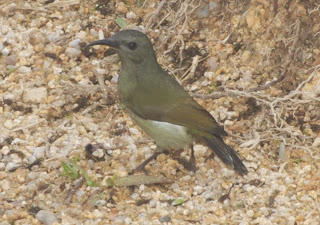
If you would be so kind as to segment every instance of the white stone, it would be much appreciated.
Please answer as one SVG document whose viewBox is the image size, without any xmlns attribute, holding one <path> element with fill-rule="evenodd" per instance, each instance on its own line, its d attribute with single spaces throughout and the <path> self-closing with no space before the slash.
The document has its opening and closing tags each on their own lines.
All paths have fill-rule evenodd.
<svg viewBox="0 0 320 225">
<path fill-rule="evenodd" d="M 319 147 L 320 145 L 320 136 L 318 137 L 314 140 L 314 141 L 312 145 L 314 147 Z"/>
<path fill-rule="evenodd" d="M 31 73 L 32 69 L 31 71 L 31 67 L 23 66 L 22 65 L 19 69 L 19 72 L 27 74 L 25 73 Z"/>
<path fill-rule="evenodd" d="M 36 215 L 36 219 L 37 219 L 41 222 L 46 225 L 50 225 L 54 223 L 58 223 L 58 221 L 54 213 L 50 211 L 40 210 Z"/>
<path fill-rule="evenodd" d="M 43 147 L 37 147 L 33 150 L 33 154 L 37 159 L 41 159 L 44 158 L 45 154 L 45 147 L 41 146 Z"/>
<path fill-rule="evenodd" d="M 4 36 L 5 35 L 9 32 L 9 27 L 6 25 L 2 25 L 1 32 Z"/>
<path fill-rule="evenodd" d="M 3 148 L 1 150 L 1 154 L 6 155 L 10 152 L 10 148 L 7 146 L 3 146 Z"/>
<path fill-rule="evenodd" d="M 80 56 L 81 52 L 82 51 L 76 48 L 69 47 L 65 50 L 65 54 L 70 58 L 76 58 Z"/>
<path fill-rule="evenodd" d="M 18 55 L 21 57 L 28 58 L 32 56 L 33 52 L 29 50 L 21 50 L 23 51 L 19 51 Z"/>
<path fill-rule="evenodd" d="M 103 31 L 100 29 L 98 32 L 98 39 L 100 40 L 105 39 Z"/>
<path fill-rule="evenodd" d="M 22 165 L 18 163 L 9 162 L 6 167 L 5 170 L 7 171 L 11 171 L 16 169 L 20 167 Z"/>
<path fill-rule="evenodd" d="M 11 52 L 9 48 L 8 47 L 4 47 L 6 48 L 3 48 L 1 52 L 2 52 L 3 55 L 8 56 L 10 53 Z"/>
<path fill-rule="evenodd" d="M 207 79 L 212 80 L 214 77 L 214 72 L 208 71 L 209 72 L 205 72 L 204 75 Z"/>
<path fill-rule="evenodd" d="M 79 49 L 80 47 L 80 45 L 79 45 L 81 41 L 80 39 L 76 39 L 74 40 L 73 40 L 69 43 L 69 47 L 74 48 L 75 48 Z"/>
<path fill-rule="evenodd" d="M 13 120 L 8 119 L 8 120 L 5 121 L 3 125 L 4 127 L 11 130 L 12 129 L 17 125 Z"/>
<path fill-rule="evenodd" d="M 38 88 L 29 88 L 24 90 L 23 95 L 23 102 L 36 103 L 40 103 L 45 99 L 47 98 L 47 89 L 44 87 L 40 87 Z"/>
<path fill-rule="evenodd" d="M 0 171 L 6 170 L 5 169 L 5 163 L 0 162 Z"/>
<path fill-rule="evenodd" d="M 126 13 L 126 18 L 131 19 L 135 19 L 136 18 L 136 14 L 134 12 L 130 11 L 131 12 Z"/>
</svg>

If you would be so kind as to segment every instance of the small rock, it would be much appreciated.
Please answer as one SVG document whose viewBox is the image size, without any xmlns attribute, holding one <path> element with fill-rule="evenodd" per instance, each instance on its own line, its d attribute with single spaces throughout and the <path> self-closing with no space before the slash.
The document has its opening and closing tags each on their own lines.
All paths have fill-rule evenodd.
<svg viewBox="0 0 320 225">
<path fill-rule="evenodd" d="M 262 27 L 261 26 L 260 17 L 259 18 L 255 10 L 250 10 L 247 15 L 246 18 L 246 22 L 248 26 L 248 28 L 255 30 L 257 30 Z"/>
<path fill-rule="evenodd" d="M 70 58 L 76 58 L 80 56 L 81 54 L 81 50 L 77 49 L 78 48 L 69 47 L 65 50 L 65 54 Z"/>
<path fill-rule="evenodd" d="M 159 221 L 162 222 L 171 222 L 171 220 L 170 216 L 164 216 L 160 218 Z"/>
<path fill-rule="evenodd" d="M 307 83 L 306 83 L 302 89 L 303 94 L 302 97 L 304 99 L 310 99 L 311 97 L 315 97 L 320 94 L 320 73 L 318 70 L 314 75 L 313 79 Z"/>
<path fill-rule="evenodd" d="M 206 80 L 205 80 L 201 82 L 201 85 L 204 86 L 208 86 L 209 84 L 210 83 Z"/>
<path fill-rule="evenodd" d="M 312 145 L 314 147 L 319 147 L 320 145 L 320 136 L 316 138 Z"/>
<path fill-rule="evenodd" d="M 6 56 L 8 56 L 10 53 L 11 52 L 9 48 L 7 47 L 6 47 L 2 49 L 1 53 Z"/>
<path fill-rule="evenodd" d="M 34 155 L 30 155 L 27 159 L 27 163 L 29 164 L 33 164 L 36 160 L 36 157 Z"/>
<path fill-rule="evenodd" d="M 248 62 L 250 60 L 251 56 L 251 52 L 247 50 L 245 50 L 242 55 L 242 61 L 244 62 Z"/>
<path fill-rule="evenodd" d="M 10 148 L 8 146 L 4 146 L 1 150 L 0 153 L 4 155 L 8 155 L 10 152 Z"/>
<path fill-rule="evenodd" d="M 22 164 L 18 163 L 9 162 L 5 168 L 5 170 L 10 172 L 11 171 L 15 170 L 21 166 L 21 165 Z"/>
<path fill-rule="evenodd" d="M 34 103 L 40 103 L 45 99 L 47 98 L 47 89 L 44 87 L 40 87 L 38 88 L 29 88 L 24 90 L 23 95 L 23 102 Z"/>
<path fill-rule="evenodd" d="M 0 162 L 0 171 L 4 171 L 5 169 L 5 163 Z"/>
<path fill-rule="evenodd" d="M 9 27 L 6 25 L 2 25 L 1 31 L 2 35 L 4 35 L 8 34 L 9 30 Z"/>
<path fill-rule="evenodd" d="M 19 72 L 27 74 L 25 73 L 31 73 L 32 69 L 31 71 L 31 67 L 23 66 L 21 66 L 18 70 Z"/>
<path fill-rule="evenodd" d="M 17 59 L 16 55 L 12 54 L 14 55 L 7 56 L 5 59 L 6 66 L 7 65 L 15 65 L 17 61 Z"/>
<path fill-rule="evenodd" d="M 18 124 L 16 123 L 12 120 L 9 119 L 5 121 L 3 125 L 4 127 L 11 130 L 12 129 Z"/>
<path fill-rule="evenodd" d="M 99 125 L 96 124 L 91 122 L 86 122 L 88 123 L 84 123 L 84 125 L 86 128 L 88 130 L 92 132 L 97 132 L 99 129 Z"/>
<path fill-rule="evenodd" d="M 119 78 L 119 76 L 117 73 L 116 75 L 112 77 L 111 82 L 112 83 L 117 83 Z"/>
<path fill-rule="evenodd" d="M 225 120 L 224 124 L 225 126 L 229 126 L 234 125 L 234 121 L 229 120 Z"/>
<path fill-rule="evenodd" d="M 69 44 L 69 47 L 74 48 L 80 49 L 80 45 L 78 45 L 82 42 L 81 41 L 80 39 L 74 39 L 76 40 L 72 40 Z"/>
<path fill-rule="evenodd" d="M 46 225 L 50 225 L 54 223 L 58 222 L 58 221 L 54 213 L 50 211 L 40 210 L 36 215 L 36 219 L 37 219 L 41 222 Z"/>
<path fill-rule="evenodd" d="M 128 12 L 128 8 L 126 7 L 125 3 L 121 2 L 119 3 L 118 4 L 116 10 L 118 13 L 127 13 Z"/>
<path fill-rule="evenodd" d="M 33 52 L 29 50 L 21 50 L 23 51 L 19 51 L 18 55 L 22 58 L 28 58 L 32 56 Z"/>
<path fill-rule="evenodd" d="M 192 85 L 190 89 L 192 91 L 194 91 L 198 89 L 199 88 L 195 85 Z"/>
<path fill-rule="evenodd" d="M 213 80 L 214 76 L 214 72 L 205 72 L 204 75 L 208 80 Z"/>
<path fill-rule="evenodd" d="M 33 155 L 38 159 L 40 159 L 44 158 L 45 154 L 45 147 L 36 147 L 33 151 Z"/>
<path fill-rule="evenodd" d="M 200 6 L 196 9 L 195 14 L 197 17 L 201 19 L 201 18 L 205 18 L 205 17 L 209 16 L 209 4 L 205 2 L 201 2 Z"/>
<path fill-rule="evenodd" d="M 34 31 L 30 32 L 29 37 L 29 43 L 34 46 L 35 45 L 39 44 L 43 44 L 44 46 L 46 39 L 42 33 L 38 30 L 32 30 Z"/>
<path fill-rule="evenodd" d="M 126 13 L 126 18 L 131 19 L 135 19 L 136 18 L 136 14 L 134 12 L 130 11 L 131 12 Z"/>
<path fill-rule="evenodd" d="M 104 39 L 105 39 L 104 33 L 103 32 L 101 28 L 98 32 L 98 36 L 99 40 Z"/>
<path fill-rule="evenodd" d="M 136 135 L 140 135 L 141 134 L 137 128 L 129 128 L 130 133 Z"/>
</svg>

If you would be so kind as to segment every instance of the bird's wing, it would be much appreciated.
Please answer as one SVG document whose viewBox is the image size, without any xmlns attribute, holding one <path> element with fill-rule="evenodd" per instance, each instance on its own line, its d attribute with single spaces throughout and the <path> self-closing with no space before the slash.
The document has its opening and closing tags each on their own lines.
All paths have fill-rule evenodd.
<svg viewBox="0 0 320 225">
<path fill-rule="evenodd" d="M 171 78 L 165 77 L 172 81 L 169 81 L 170 85 L 164 83 L 163 79 L 156 85 L 148 85 L 143 88 L 140 85 L 140 89 L 135 91 L 126 102 L 126 107 L 134 113 L 142 118 L 147 119 L 171 123 L 187 127 L 191 129 L 216 135 L 227 135 L 223 128 L 219 126 L 210 113 L 192 99 L 192 98 L 180 85 L 177 81 L 170 77 Z M 152 86 L 152 90 L 148 88 Z M 173 81 L 175 85 L 172 85 Z"/>
</svg>

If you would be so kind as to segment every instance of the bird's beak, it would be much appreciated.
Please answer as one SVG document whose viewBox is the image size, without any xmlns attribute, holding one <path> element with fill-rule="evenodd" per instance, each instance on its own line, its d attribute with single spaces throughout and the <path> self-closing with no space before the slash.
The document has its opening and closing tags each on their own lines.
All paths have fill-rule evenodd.
<svg viewBox="0 0 320 225">
<path fill-rule="evenodd" d="M 98 40 L 90 43 L 85 47 L 88 48 L 94 45 L 106 45 L 114 48 L 118 48 L 119 46 L 119 42 L 111 38 L 107 38 L 109 39 Z"/>
</svg>

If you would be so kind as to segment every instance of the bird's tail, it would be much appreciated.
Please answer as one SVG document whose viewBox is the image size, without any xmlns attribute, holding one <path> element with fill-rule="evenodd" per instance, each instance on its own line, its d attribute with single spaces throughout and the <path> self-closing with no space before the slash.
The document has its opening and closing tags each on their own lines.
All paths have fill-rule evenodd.
<svg viewBox="0 0 320 225">
<path fill-rule="evenodd" d="M 225 143 L 221 137 L 213 136 L 213 134 L 210 138 L 206 137 L 203 137 L 203 140 L 213 151 L 223 162 L 229 166 L 230 166 L 237 172 L 241 175 L 247 174 L 247 172 L 248 172 L 246 167 L 235 151 L 229 146 Z"/>
</svg>

